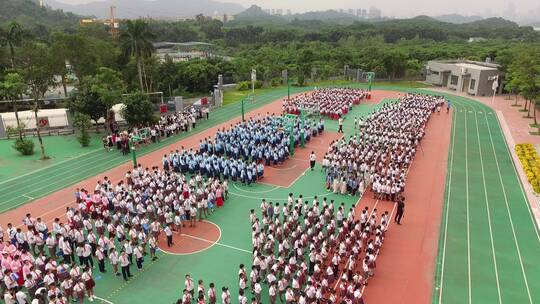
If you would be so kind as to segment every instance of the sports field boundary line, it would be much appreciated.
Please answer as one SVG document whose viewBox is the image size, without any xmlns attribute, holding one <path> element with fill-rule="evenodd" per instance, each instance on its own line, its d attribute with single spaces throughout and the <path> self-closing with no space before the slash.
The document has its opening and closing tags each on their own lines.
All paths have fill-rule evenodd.
<svg viewBox="0 0 540 304">
<path fill-rule="evenodd" d="M 448 230 L 448 224 L 450 205 L 451 190 L 453 167 L 454 153 L 455 147 L 456 119 L 456 115 L 455 110 L 452 110 L 452 132 L 451 143 L 452 141 L 451 149 L 449 149 L 450 159 L 450 165 L 447 173 L 448 177 L 448 186 L 446 190 L 447 199 L 446 200 L 446 204 L 444 204 L 445 213 L 444 218 L 444 235 L 441 246 L 442 246 L 442 250 L 440 264 L 440 269 L 439 286 L 437 286 L 437 276 L 435 279 L 435 288 L 439 288 L 438 295 L 438 303 L 441 304 L 442 300 L 444 281 L 444 274 L 446 254 L 446 249 Z M 454 109 L 458 109 L 455 106 Z"/>
<path fill-rule="evenodd" d="M 467 269 L 468 276 L 467 274 L 468 280 L 468 304 L 472 303 L 472 292 L 471 287 L 472 283 L 471 272 L 471 256 L 470 233 L 470 222 L 469 189 L 469 183 L 468 152 L 468 136 L 467 117 L 467 113 L 465 113 L 465 133 L 464 131 L 465 137 L 465 175 L 466 185 L 465 189 L 466 195 L 466 217 L 467 221 L 466 225 L 467 233 Z"/>
</svg>

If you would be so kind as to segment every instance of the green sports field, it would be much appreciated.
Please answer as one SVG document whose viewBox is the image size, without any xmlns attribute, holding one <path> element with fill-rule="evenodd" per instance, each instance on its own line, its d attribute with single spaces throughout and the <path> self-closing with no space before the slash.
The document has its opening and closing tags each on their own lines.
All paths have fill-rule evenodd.
<svg viewBox="0 0 540 304">
<path fill-rule="evenodd" d="M 495 112 L 483 104 L 461 97 L 451 97 L 455 108 L 453 120 L 444 206 L 440 237 L 436 279 L 433 296 L 433 303 L 540 303 L 540 240 L 537 228 L 516 171 Z"/>
</svg>

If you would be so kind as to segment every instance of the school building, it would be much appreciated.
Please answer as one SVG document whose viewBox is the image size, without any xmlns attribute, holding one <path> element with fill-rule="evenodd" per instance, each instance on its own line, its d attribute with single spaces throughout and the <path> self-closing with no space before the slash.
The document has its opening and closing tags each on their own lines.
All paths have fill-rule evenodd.
<svg viewBox="0 0 540 304">
<path fill-rule="evenodd" d="M 493 94 L 493 81 L 499 81 L 498 90 L 499 94 L 502 89 L 501 80 L 502 82 L 502 73 L 499 69 L 500 65 L 490 62 L 490 60 L 483 62 L 464 60 L 434 60 L 428 62 L 426 66 L 426 82 L 433 85 L 447 88 L 458 92 L 462 92 L 476 96 L 485 96 Z"/>
</svg>

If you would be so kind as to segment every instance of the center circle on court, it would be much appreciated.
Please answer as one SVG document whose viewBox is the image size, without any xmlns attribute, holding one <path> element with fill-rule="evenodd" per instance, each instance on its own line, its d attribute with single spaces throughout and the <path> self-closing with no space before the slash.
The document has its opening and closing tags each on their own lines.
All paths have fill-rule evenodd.
<svg viewBox="0 0 540 304">
<path fill-rule="evenodd" d="M 190 222 L 184 221 L 185 227 L 180 227 L 180 231 L 173 231 L 173 245 L 169 247 L 167 244 L 167 239 L 165 233 L 161 232 L 158 238 L 158 246 L 160 250 L 167 254 L 180 255 L 187 255 L 201 252 L 215 245 L 219 240 L 221 236 L 221 230 L 218 225 L 206 220 L 201 221 L 197 220 L 195 227 L 190 227 Z"/>
</svg>

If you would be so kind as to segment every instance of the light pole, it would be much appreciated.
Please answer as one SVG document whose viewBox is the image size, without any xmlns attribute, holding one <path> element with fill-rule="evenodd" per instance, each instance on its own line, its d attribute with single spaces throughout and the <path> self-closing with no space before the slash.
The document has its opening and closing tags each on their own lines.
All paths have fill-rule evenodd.
<svg viewBox="0 0 540 304">
<path fill-rule="evenodd" d="M 137 159 L 135 146 L 134 146 L 132 142 L 131 144 L 131 148 L 133 163 L 133 167 L 136 168 L 137 168 Z"/>
<path fill-rule="evenodd" d="M 245 114 L 245 110 L 244 106 L 245 98 L 242 98 L 241 103 L 241 112 L 242 122 L 246 121 L 245 120 L 244 116 Z"/>
<path fill-rule="evenodd" d="M 375 75 L 375 73 L 373 72 L 367 72 L 368 87 L 368 91 L 371 92 L 372 86 L 372 82 Z"/>
<path fill-rule="evenodd" d="M 287 99 L 289 102 L 290 98 L 290 81 L 287 75 L 287 91 L 288 97 Z"/>
</svg>

